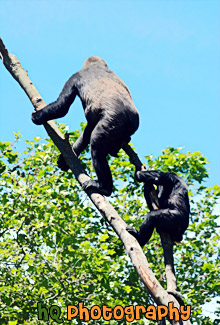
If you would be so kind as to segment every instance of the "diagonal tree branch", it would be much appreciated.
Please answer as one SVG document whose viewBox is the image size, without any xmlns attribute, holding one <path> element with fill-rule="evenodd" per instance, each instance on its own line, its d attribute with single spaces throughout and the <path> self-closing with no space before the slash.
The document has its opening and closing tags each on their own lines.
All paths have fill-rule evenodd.
<svg viewBox="0 0 220 325">
<path fill-rule="evenodd" d="M 135 238 L 126 231 L 126 224 L 120 217 L 108 201 L 102 196 L 90 190 L 87 193 L 89 197 L 96 207 L 109 223 L 115 231 L 123 243 L 130 258 L 136 270 L 139 277 L 157 305 L 163 305 L 168 306 L 168 302 L 174 302 L 174 306 L 179 307 L 178 301 L 167 293 L 156 279 L 141 248 Z M 35 109 L 40 109 L 47 105 L 46 104 L 22 67 L 16 56 L 8 52 L 1 38 L 0 39 L 0 56 L 6 68 L 23 89 L 31 101 Z M 81 186 L 85 181 L 89 180 L 89 176 L 85 174 L 85 172 L 82 167 L 79 160 L 73 151 L 68 141 L 59 130 L 53 121 L 49 121 L 43 125 L 47 132 L 64 157 L 67 163 Z M 181 324 L 182 321 L 171 321 L 171 324 Z M 189 325 L 191 324 L 189 320 L 182 323 Z"/>
</svg>

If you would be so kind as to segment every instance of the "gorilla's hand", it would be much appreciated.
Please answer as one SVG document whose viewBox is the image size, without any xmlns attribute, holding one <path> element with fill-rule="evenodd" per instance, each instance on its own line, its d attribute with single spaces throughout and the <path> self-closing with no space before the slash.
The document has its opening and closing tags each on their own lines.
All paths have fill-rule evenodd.
<svg viewBox="0 0 220 325">
<path fill-rule="evenodd" d="M 151 171 L 144 170 L 142 171 L 136 171 L 135 174 L 136 179 L 140 182 L 144 182 L 146 183 L 151 182 L 151 184 L 154 179 L 153 175 L 152 175 Z"/>
<path fill-rule="evenodd" d="M 43 117 L 44 117 L 45 113 L 44 114 L 43 109 L 36 111 L 35 109 L 32 113 L 32 117 L 31 118 L 33 123 L 37 125 L 40 125 L 45 123 L 46 122 Z"/>
</svg>

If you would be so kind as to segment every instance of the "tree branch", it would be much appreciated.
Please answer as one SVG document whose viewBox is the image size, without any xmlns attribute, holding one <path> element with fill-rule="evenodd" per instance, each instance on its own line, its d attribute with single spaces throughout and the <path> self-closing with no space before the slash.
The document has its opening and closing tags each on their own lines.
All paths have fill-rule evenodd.
<svg viewBox="0 0 220 325">
<path fill-rule="evenodd" d="M 120 217 L 115 210 L 105 198 L 99 194 L 94 193 L 91 189 L 87 193 L 89 197 L 96 207 L 109 223 L 115 231 L 123 243 L 130 258 L 137 272 L 139 277 L 152 297 L 156 304 L 168 306 L 169 301 L 173 301 L 175 306 L 179 309 L 179 304 L 176 299 L 168 294 L 159 283 L 154 275 L 142 250 L 135 238 L 126 231 L 126 224 Z M 22 67 L 16 56 L 8 52 L 1 38 L 0 39 L 0 56 L 6 68 L 23 89 L 31 101 L 35 109 L 40 109 L 47 105 L 46 104 Z M 43 125 L 51 138 L 62 154 L 81 186 L 86 181 L 90 179 L 88 175 L 86 175 L 82 167 L 78 158 L 77 158 L 70 145 L 53 121 L 49 121 Z M 181 324 L 181 322 L 172 322 L 172 324 Z M 184 324 L 191 324 L 190 321 L 185 321 Z"/>
</svg>

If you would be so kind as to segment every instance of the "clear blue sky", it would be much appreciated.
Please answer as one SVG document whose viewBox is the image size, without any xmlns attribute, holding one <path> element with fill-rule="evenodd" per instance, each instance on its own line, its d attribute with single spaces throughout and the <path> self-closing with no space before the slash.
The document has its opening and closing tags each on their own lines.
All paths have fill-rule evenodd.
<svg viewBox="0 0 220 325">
<path fill-rule="evenodd" d="M 55 100 L 67 79 L 74 73 L 80 69 L 85 59 L 92 55 L 104 57 L 110 68 L 122 78 L 128 86 L 141 117 L 140 127 L 132 138 L 132 142 L 141 157 L 151 153 L 158 156 L 163 148 L 185 146 L 185 151 L 200 151 L 209 159 L 210 179 L 206 184 L 210 186 L 220 182 L 220 32 L 220 0 L 158 1 L 83 1 L 8 1 L 0 0 L 0 29 L 2 38 L 11 53 L 16 55 L 47 104 Z M 14 131 L 20 131 L 24 137 L 19 147 L 24 148 L 24 141 L 38 135 L 44 138 L 46 134 L 43 127 L 34 125 L 31 121 L 32 106 L 24 92 L 12 78 L 0 62 L 0 141 L 12 141 Z M 78 129 L 80 122 L 85 120 L 80 102 L 76 99 L 67 116 L 59 121 L 67 123 L 71 130 Z"/>
</svg>

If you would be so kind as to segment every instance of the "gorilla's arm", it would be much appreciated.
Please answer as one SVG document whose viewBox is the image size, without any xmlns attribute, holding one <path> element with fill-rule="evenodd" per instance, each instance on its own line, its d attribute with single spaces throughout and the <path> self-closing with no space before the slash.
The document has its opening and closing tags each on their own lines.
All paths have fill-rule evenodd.
<svg viewBox="0 0 220 325">
<path fill-rule="evenodd" d="M 138 171 L 135 173 L 136 179 L 140 182 L 145 182 L 145 184 L 153 184 L 157 185 L 161 184 L 162 185 L 165 174 L 166 173 L 157 170 L 153 170 L 149 171 L 148 170 L 144 171 Z"/>
<path fill-rule="evenodd" d="M 59 118 L 64 116 L 68 113 L 69 109 L 75 98 L 78 93 L 77 88 L 77 74 L 75 74 L 68 80 L 64 86 L 64 87 L 57 100 L 42 109 L 38 111 L 33 110 L 32 116 L 32 122 L 38 125 L 43 124 L 49 120 Z"/>
<path fill-rule="evenodd" d="M 152 212 L 153 209 L 149 193 L 152 190 L 153 184 L 157 185 L 157 189 L 156 192 L 158 196 L 159 202 L 161 206 L 160 207 L 164 206 L 164 202 L 168 199 L 173 189 L 176 193 L 175 189 L 179 186 L 180 182 L 178 176 L 172 173 L 165 173 L 161 171 L 157 170 L 153 170 L 149 171 L 140 171 L 136 172 L 136 177 L 139 182 L 143 182 L 145 183 L 144 188 L 144 195 L 147 202 L 148 207 Z"/>
<path fill-rule="evenodd" d="M 164 173 L 159 171 L 149 171 L 145 170 L 143 171 L 136 171 L 135 175 L 136 179 L 140 182 L 144 182 L 144 195 L 148 206 L 151 211 L 153 210 L 152 202 L 151 201 L 150 192 L 151 192 L 153 188 L 153 184 L 157 185 L 161 184 L 161 180 L 163 177 Z M 160 189 L 160 191 L 163 190 L 163 186 L 159 186 L 158 188 L 156 191 L 158 197 L 159 190 L 158 189 Z"/>
</svg>

